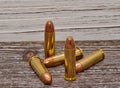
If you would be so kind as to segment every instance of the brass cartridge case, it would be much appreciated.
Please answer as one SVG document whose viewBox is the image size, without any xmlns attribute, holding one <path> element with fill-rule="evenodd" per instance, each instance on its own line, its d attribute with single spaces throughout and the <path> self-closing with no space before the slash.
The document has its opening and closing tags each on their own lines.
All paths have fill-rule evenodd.
<svg viewBox="0 0 120 88">
<path fill-rule="evenodd" d="M 43 60 L 43 64 L 44 63 L 46 67 L 51 67 L 60 65 L 64 63 L 64 58 L 65 60 L 64 53 L 62 53 L 51 57 L 49 57 Z M 81 48 L 80 47 L 76 47 L 75 53 L 76 59 L 77 60 L 81 59 L 82 57 L 83 59 L 83 52 Z"/>
<path fill-rule="evenodd" d="M 64 52 L 65 56 L 65 74 L 64 79 L 70 81 L 72 81 L 76 79 L 75 65 L 76 60 L 75 53 L 75 44 L 73 39 L 70 35 L 69 37 L 67 37 L 65 44 L 65 48 Z"/>
<path fill-rule="evenodd" d="M 54 25 L 52 21 L 48 21 L 46 24 L 45 29 L 45 35 L 44 33 L 45 37 L 45 50 L 44 48 L 45 52 L 45 58 L 52 56 L 56 55 L 55 54 L 55 36 Z"/>
<path fill-rule="evenodd" d="M 26 53 L 23 58 L 27 59 L 30 65 L 36 73 L 40 79 L 44 84 L 51 84 L 52 83 L 52 79 L 51 75 L 48 71 L 44 64 L 43 64 L 38 56 L 34 55 L 34 52 L 30 51 Z"/>
<path fill-rule="evenodd" d="M 76 72 L 80 72 L 90 67 L 95 64 L 104 59 L 105 55 L 104 56 L 104 51 L 101 49 L 97 49 L 96 51 L 81 59 L 76 62 Z"/>
</svg>

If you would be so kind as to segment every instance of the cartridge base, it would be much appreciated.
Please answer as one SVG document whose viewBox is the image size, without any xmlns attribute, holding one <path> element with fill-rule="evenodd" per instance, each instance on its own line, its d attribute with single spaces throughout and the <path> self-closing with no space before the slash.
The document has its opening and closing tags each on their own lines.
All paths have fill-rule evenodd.
<svg viewBox="0 0 120 88">
<path fill-rule="evenodd" d="M 70 78 L 65 76 L 64 79 L 68 81 L 72 81 L 76 80 L 76 77 Z"/>
</svg>

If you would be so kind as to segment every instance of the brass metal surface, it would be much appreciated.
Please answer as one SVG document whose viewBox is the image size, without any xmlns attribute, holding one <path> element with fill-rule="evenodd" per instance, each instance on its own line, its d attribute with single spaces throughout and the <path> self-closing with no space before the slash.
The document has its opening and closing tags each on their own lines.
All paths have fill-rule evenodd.
<svg viewBox="0 0 120 88">
<path fill-rule="evenodd" d="M 55 33 L 53 32 L 45 32 L 45 58 L 52 56 L 56 55 L 55 54 Z"/>
<path fill-rule="evenodd" d="M 41 62 L 39 57 L 35 56 L 34 56 L 29 59 L 29 63 L 30 65 L 37 74 L 42 81 L 46 84 L 51 84 L 52 80 L 52 78 L 44 64 Z M 46 74 L 47 72 L 47 76 L 43 74 Z M 47 81 L 47 79 L 48 77 L 49 79 Z M 46 78 L 46 77 L 47 77 L 47 78 Z"/>
<path fill-rule="evenodd" d="M 64 79 L 67 80 L 75 80 L 76 78 L 75 65 L 76 60 L 75 53 L 75 49 L 74 48 L 72 49 L 65 49 L 65 74 Z"/>
<path fill-rule="evenodd" d="M 79 69 L 80 68 L 80 72 L 82 67 L 82 71 L 83 70 L 84 70 L 90 67 L 100 61 L 104 59 L 105 55 L 104 56 L 104 51 L 101 49 L 97 49 L 96 51 L 83 58 L 79 60 L 78 60 L 76 64 L 78 64 L 79 62 L 80 65 L 76 65 L 76 72 L 79 72 L 78 68 Z M 83 66 L 81 67 L 79 66 Z"/>
<path fill-rule="evenodd" d="M 64 58 L 64 53 L 62 53 L 57 55 L 44 59 L 43 63 L 44 63 L 46 67 L 58 66 L 59 65 L 63 64 L 64 62 L 65 56 Z M 76 57 L 76 60 L 78 60 L 82 58 L 83 58 L 83 52 L 81 48 L 80 47 L 76 47 L 75 53 Z"/>
</svg>

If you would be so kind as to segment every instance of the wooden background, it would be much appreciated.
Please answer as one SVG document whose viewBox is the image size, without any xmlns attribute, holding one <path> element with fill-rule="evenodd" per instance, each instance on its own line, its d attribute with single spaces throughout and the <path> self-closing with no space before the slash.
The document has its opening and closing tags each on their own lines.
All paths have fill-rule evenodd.
<svg viewBox="0 0 120 88">
<path fill-rule="evenodd" d="M 48 88 L 76 88 L 120 88 L 120 0 L 58 0 L 4 0 L 0 0 L 0 88 L 41 88 L 39 87 Z M 30 67 L 28 63 L 22 60 L 22 56 L 25 49 L 33 49 L 39 51 L 39 55 L 43 60 L 44 56 L 44 27 L 47 20 L 51 20 L 55 23 L 56 39 L 56 53 L 63 52 L 64 48 L 64 42 L 65 38 L 69 35 L 73 36 L 76 42 L 76 46 L 80 46 L 84 51 L 85 56 L 94 51 L 98 48 L 102 48 L 105 52 L 105 60 L 102 61 L 89 69 L 77 74 L 77 78 L 76 81 L 71 82 L 63 80 L 64 72 L 64 67 L 63 65 L 53 68 L 48 69 L 51 73 L 53 77 L 53 81 L 52 85 L 44 85 L 39 79 Z"/>
<path fill-rule="evenodd" d="M 77 0 L 79 1 L 73 0 L 33 0 L 0 0 L 0 41 L 39 41 L 43 41 L 44 39 L 44 27 L 47 20 L 51 20 L 55 23 L 56 35 L 56 40 L 65 40 L 65 39 L 68 35 L 72 35 L 76 40 L 119 40 L 120 38 L 120 0 Z"/>
</svg>

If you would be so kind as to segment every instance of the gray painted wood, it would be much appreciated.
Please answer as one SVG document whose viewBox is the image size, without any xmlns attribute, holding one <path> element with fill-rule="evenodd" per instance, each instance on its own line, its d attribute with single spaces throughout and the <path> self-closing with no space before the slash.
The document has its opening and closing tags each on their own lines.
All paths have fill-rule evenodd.
<svg viewBox="0 0 120 88">
<path fill-rule="evenodd" d="M 76 40 L 119 40 L 120 38 L 120 0 L 77 0 L 79 1 L 73 0 L 62 0 L 58 1 L 54 0 L 48 1 L 50 0 L 0 0 L 0 41 L 43 41 L 44 39 L 44 27 L 47 20 L 51 20 L 55 23 L 56 35 L 56 40 L 65 40 L 65 39 L 68 35 L 72 35 Z"/>
<path fill-rule="evenodd" d="M 38 54 L 41 58 L 42 60 L 44 57 L 44 52 L 43 48 L 44 44 L 43 42 L 37 42 L 39 41 L 33 42 L 0 42 L 0 88 L 42 88 L 40 87 L 47 88 L 91 88 L 119 88 L 120 86 L 120 63 L 119 65 L 120 59 L 120 41 L 115 40 L 113 41 L 76 41 L 76 46 L 80 46 L 83 50 L 84 52 L 84 56 L 85 56 L 91 53 L 97 49 L 98 48 L 100 48 L 104 50 L 105 52 L 105 59 L 102 61 L 91 67 L 83 72 L 77 74 L 77 78 L 76 81 L 71 82 L 67 81 L 64 80 L 64 66 L 62 65 L 48 69 L 51 74 L 53 78 L 53 80 L 52 85 L 44 85 L 39 79 L 31 68 L 28 63 L 22 60 L 22 57 L 24 50 L 29 49 L 33 49 L 38 51 Z M 64 42 L 56 42 L 56 53 L 58 53 L 63 52 L 64 48 Z"/>
</svg>

